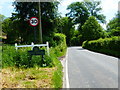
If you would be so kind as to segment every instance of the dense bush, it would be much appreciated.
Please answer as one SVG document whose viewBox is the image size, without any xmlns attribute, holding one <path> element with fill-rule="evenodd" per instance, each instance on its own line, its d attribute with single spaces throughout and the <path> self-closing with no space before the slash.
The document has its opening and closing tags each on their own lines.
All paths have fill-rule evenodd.
<svg viewBox="0 0 120 90">
<path fill-rule="evenodd" d="M 19 67 L 32 67 L 36 65 L 41 66 L 42 68 L 43 64 L 47 64 L 45 65 L 50 67 L 53 66 L 53 63 L 50 57 L 46 54 L 43 59 L 43 61 L 41 56 L 35 56 L 33 55 L 31 59 L 31 61 L 28 54 L 28 50 L 31 50 L 31 48 L 22 48 L 17 50 L 16 52 L 15 47 L 16 46 L 4 45 L 3 44 L 2 53 L 2 67 L 16 66 Z"/>
<path fill-rule="evenodd" d="M 82 35 L 84 40 L 95 40 L 100 38 L 104 38 L 105 36 L 105 31 L 104 33 L 103 29 L 94 16 L 90 16 L 92 17 L 89 17 L 87 21 L 86 21 L 82 27 Z"/>
<path fill-rule="evenodd" d="M 2 47 L 2 67 L 13 66 L 15 65 L 15 59 L 14 58 L 17 54 L 14 47 L 15 46 L 5 45 Z"/>
<path fill-rule="evenodd" d="M 113 38 L 108 38 L 95 40 L 89 41 L 85 41 L 82 46 L 84 48 L 95 51 L 104 53 L 115 56 L 120 57 L 120 37 L 111 37 Z"/>
<path fill-rule="evenodd" d="M 67 47 L 66 44 L 66 36 L 65 35 L 60 33 L 56 33 L 54 36 L 53 41 L 54 39 L 54 44 L 52 50 L 53 48 L 54 53 L 58 56 L 59 56 L 63 55 L 61 54 L 64 53 Z"/>
<path fill-rule="evenodd" d="M 53 47 L 50 48 L 50 57 L 53 61 L 54 64 L 56 68 L 56 72 L 55 70 L 54 75 L 52 79 L 53 79 L 54 83 L 54 87 L 57 88 L 61 88 L 62 86 L 63 73 L 62 72 L 62 67 L 61 63 L 58 59 L 58 57 L 65 55 L 66 49 L 67 48 L 66 41 L 66 36 L 63 34 L 59 33 L 55 33 L 54 36 L 53 40 L 54 42 Z"/>
<path fill-rule="evenodd" d="M 77 35 L 79 36 L 73 36 L 75 37 L 71 38 L 71 46 L 77 46 L 82 45 L 83 40 L 82 39 L 82 35 Z"/>
<path fill-rule="evenodd" d="M 120 30 L 114 29 L 112 29 L 109 34 L 111 36 L 120 36 Z"/>
</svg>

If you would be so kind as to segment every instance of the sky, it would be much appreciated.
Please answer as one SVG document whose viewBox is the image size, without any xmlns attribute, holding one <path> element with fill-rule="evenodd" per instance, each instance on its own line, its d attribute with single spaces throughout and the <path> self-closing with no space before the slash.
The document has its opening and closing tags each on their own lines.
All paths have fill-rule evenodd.
<svg viewBox="0 0 120 90">
<path fill-rule="evenodd" d="M 120 0 L 101 0 L 101 7 L 104 9 L 100 12 L 106 16 L 106 19 L 107 23 L 114 17 L 115 17 L 116 12 L 117 14 L 118 8 L 118 3 Z M 15 12 L 14 7 L 12 5 L 13 0 L 0 0 L 0 14 L 1 14 L 7 17 L 11 17 L 12 14 L 10 13 Z M 58 10 L 61 14 L 62 16 L 66 16 L 64 15 L 69 11 L 66 10 L 67 6 L 71 4 L 73 2 L 77 2 L 78 1 L 79 2 L 83 0 L 60 0 L 61 2 L 58 8 Z M 105 25 L 100 24 L 104 27 L 105 29 Z"/>
</svg>

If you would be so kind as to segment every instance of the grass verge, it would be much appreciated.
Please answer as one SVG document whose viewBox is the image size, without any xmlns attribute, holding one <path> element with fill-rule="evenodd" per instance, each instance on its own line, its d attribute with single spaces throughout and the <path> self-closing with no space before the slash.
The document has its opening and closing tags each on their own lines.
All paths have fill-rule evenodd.
<svg viewBox="0 0 120 90">
<path fill-rule="evenodd" d="M 55 48 L 50 48 L 50 58 L 53 62 L 54 66 L 50 67 L 41 67 L 36 65 L 36 66 L 30 68 L 16 67 L 15 67 L 14 63 L 13 66 L 4 67 L 2 70 L 2 88 L 62 88 L 62 86 L 63 80 L 62 82 L 63 74 L 62 70 L 63 68 L 61 63 L 58 59 L 58 57 L 65 55 L 66 49 L 65 49 L 61 51 L 61 50 L 56 53 L 56 51 L 54 51 L 59 49 Z M 11 59 L 7 58 L 9 62 L 9 60 Z M 14 54 L 9 54 L 12 55 Z M 13 47 L 12 45 L 11 47 Z M 8 53 L 7 54 L 8 56 Z"/>
<path fill-rule="evenodd" d="M 29 56 L 27 53 L 28 50 L 30 50 L 30 48 L 23 48 L 19 49 L 16 51 L 14 46 L 8 45 L 4 45 L 4 47 L 2 49 L 3 53 L 2 58 L 3 56 L 2 63 L 3 68 L 2 71 L 3 76 L 2 80 L 2 84 L 3 88 L 62 88 L 62 82 L 63 76 L 62 67 L 63 69 L 61 62 L 57 59 L 61 56 L 65 55 L 66 49 L 66 40 L 65 38 L 66 36 L 62 34 L 55 34 L 54 41 L 55 41 L 53 47 L 50 48 L 50 56 L 47 55 L 47 53 L 44 57 L 44 63 L 43 62 L 42 58 L 41 58 L 38 56 L 33 56 L 30 61 Z M 47 64 L 44 67 L 43 64 Z"/>
<path fill-rule="evenodd" d="M 10 68 L 6 68 L 2 69 L 2 88 L 55 88 L 53 87 L 54 85 L 54 84 L 52 80 L 52 78 L 56 69 L 55 67 L 51 68 L 41 68 L 37 67 L 24 69 L 23 67 L 23 69 L 19 69 L 15 67 L 8 67 Z"/>
</svg>

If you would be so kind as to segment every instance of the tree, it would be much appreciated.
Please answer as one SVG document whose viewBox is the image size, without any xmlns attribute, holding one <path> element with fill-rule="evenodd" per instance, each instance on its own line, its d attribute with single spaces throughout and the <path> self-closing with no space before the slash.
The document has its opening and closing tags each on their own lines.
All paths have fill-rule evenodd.
<svg viewBox="0 0 120 90">
<path fill-rule="evenodd" d="M 11 44 L 15 43 L 15 40 L 16 42 L 19 37 L 19 34 L 17 30 L 16 25 L 17 21 L 14 21 L 14 22 L 10 20 L 12 19 L 8 18 L 4 20 L 2 24 L 2 30 L 7 36 L 6 44 L 7 43 L 13 43 Z"/>
<path fill-rule="evenodd" d="M 97 18 L 96 19 L 102 23 L 103 23 L 107 22 L 105 20 L 106 17 L 102 14 L 101 13 L 102 7 L 101 9 L 100 3 L 101 5 L 101 1 L 88 0 L 84 0 L 84 4 L 88 11 L 89 12 L 89 16 L 93 16 Z"/>
<path fill-rule="evenodd" d="M 120 36 L 120 12 L 118 12 L 114 18 L 107 24 L 107 31 L 110 36 Z"/>
<path fill-rule="evenodd" d="M 66 39 L 67 45 L 70 45 L 70 41 L 73 36 L 73 35 L 75 28 L 73 25 L 73 23 L 71 19 L 67 17 L 63 17 L 58 19 L 57 20 L 57 29 L 56 27 L 57 31 L 57 32 L 62 33 L 66 35 Z"/>
<path fill-rule="evenodd" d="M 2 29 L 2 24 L 5 18 L 5 16 L 1 14 L 0 15 L 0 35 L 2 35 L 3 34 Z"/>
<path fill-rule="evenodd" d="M 93 16 L 97 18 L 97 20 L 98 20 L 103 23 L 105 23 L 105 16 L 99 12 L 103 9 L 100 7 L 101 2 L 99 1 L 89 0 L 85 0 L 82 2 L 75 2 L 71 4 L 66 8 L 69 10 L 70 10 L 69 13 L 66 14 L 67 16 L 73 19 L 74 24 L 79 24 L 79 31 L 80 31 L 82 26 L 86 21 L 88 18 L 88 17 Z"/>
<path fill-rule="evenodd" d="M 109 32 L 113 29 L 118 29 L 116 28 L 120 27 L 120 13 L 119 11 L 117 15 L 116 13 L 116 16 L 111 20 L 110 21 L 107 25 L 107 31 Z"/>
<path fill-rule="evenodd" d="M 72 36 L 70 43 L 71 41 L 71 46 L 77 46 L 82 45 L 83 40 L 82 42 L 82 36 L 77 29 L 76 31 L 75 29 L 74 33 L 73 38 Z"/>
<path fill-rule="evenodd" d="M 17 25 L 19 33 L 20 36 L 23 41 L 23 43 L 30 43 L 34 41 L 33 34 L 34 36 L 33 32 L 34 34 L 34 28 L 30 26 L 28 22 L 31 17 L 38 17 L 39 19 L 38 10 L 38 3 L 36 2 L 24 2 L 26 3 L 18 2 L 14 2 L 13 4 L 15 7 L 16 13 L 13 13 L 12 16 L 12 21 L 17 20 L 18 20 Z M 52 37 L 52 36 L 54 32 L 54 27 L 55 29 L 54 22 L 55 24 L 54 20 L 57 16 L 57 7 L 59 3 L 57 2 L 41 2 L 41 14 L 42 30 L 44 40 L 43 41 L 45 42 L 50 39 L 45 37 Z M 37 37 L 37 42 L 39 42 L 39 33 L 38 35 L 39 31 L 38 30 L 39 26 L 36 27 Z"/>
<path fill-rule="evenodd" d="M 72 19 L 73 19 L 74 24 L 79 24 L 80 29 L 81 27 L 88 18 L 89 14 L 87 9 L 84 5 L 83 2 L 75 2 L 71 4 L 67 7 L 67 10 L 70 10 L 70 12 L 66 14 L 66 15 Z"/>
<path fill-rule="evenodd" d="M 112 29 L 109 34 L 111 36 L 120 36 L 120 27 L 119 27 L 115 29 Z"/>
<path fill-rule="evenodd" d="M 4 15 L 0 14 L 0 23 L 4 21 L 5 17 Z"/>
<path fill-rule="evenodd" d="M 84 40 L 93 40 L 101 38 L 104 38 L 105 36 L 105 34 L 102 28 L 98 22 L 95 18 L 96 17 L 92 16 L 88 18 L 88 19 L 82 27 L 82 36 Z"/>
</svg>

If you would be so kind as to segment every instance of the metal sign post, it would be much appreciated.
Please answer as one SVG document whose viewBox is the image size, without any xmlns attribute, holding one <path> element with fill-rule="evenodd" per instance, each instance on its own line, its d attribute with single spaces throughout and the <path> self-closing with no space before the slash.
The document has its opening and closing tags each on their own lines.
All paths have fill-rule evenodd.
<svg viewBox="0 0 120 90">
<path fill-rule="evenodd" d="M 39 22 L 38 18 L 34 17 L 31 17 L 29 22 L 32 27 L 33 25 L 34 29 L 34 43 L 36 43 L 36 33 L 35 26 L 37 26 Z"/>
</svg>

